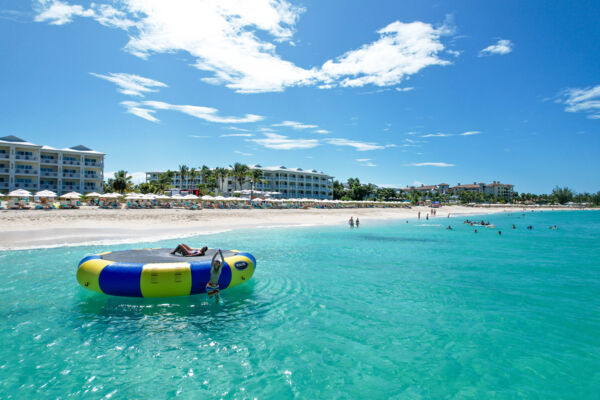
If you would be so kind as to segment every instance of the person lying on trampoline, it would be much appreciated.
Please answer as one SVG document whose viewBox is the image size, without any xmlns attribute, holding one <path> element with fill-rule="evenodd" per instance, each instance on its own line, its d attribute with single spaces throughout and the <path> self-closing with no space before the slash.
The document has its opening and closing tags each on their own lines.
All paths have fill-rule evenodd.
<svg viewBox="0 0 600 400">
<path fill-rule="evenodd" d="M 169 254 L 176 255 L 180 255 L 186 257 L 204 256 L 209 247 L 206 246 L 202 247 L 201 249 L 197 249 L 191 248 L 188 245 L 184 244 L 180 244 Z"/>
</svg>

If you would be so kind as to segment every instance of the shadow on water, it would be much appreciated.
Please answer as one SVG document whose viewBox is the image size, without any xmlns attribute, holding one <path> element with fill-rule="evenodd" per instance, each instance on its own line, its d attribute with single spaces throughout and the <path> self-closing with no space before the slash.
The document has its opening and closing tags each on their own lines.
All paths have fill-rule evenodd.
<svg viewBox="0 0 600 400">
<path fill-rule="evenodd" d="M 146 324 L 156 321 L 167 326 L 171 323 L 179 323 L 184 322 L 196 325 L 201 329 L 210 329 L 210 326 L 223 326 L 239 324 L 240 319 L 254 319 L 263 317 L 268 313 L 269 308 L 262 297 L 256 292 L 254 281 L 243 285 L 221 292 L 221 302 L 217 304 L 205 294 L 167 298 L 140 298 L 120 297 L 84 292 L 78 294 L 72 311 L 80 316 L 79 320 L 96 324 L 112 325 L 116 323 L 124 326 L 131 325 L 133 329 L 138 322 Z"/>
</svg>

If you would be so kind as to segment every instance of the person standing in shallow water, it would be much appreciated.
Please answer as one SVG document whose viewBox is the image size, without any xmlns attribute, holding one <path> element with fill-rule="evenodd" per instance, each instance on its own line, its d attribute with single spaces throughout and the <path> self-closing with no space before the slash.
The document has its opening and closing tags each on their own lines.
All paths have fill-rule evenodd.
<svg viewBox="0 0 600 400">
<path fill-rule="evenodd" d="M 350 217 L 349 221 L 348 221 L 350 228 L 354 228 L 354 221 L 353 217 Z"/>
<path fill-rule="evenodd" d="M 216 303 L 219 303 L 220 299 L 219 292 L 219 280 L 222 270 L 224 263 L 224 258 L 221 249 L 218 249 L 215 253 L 211 261 L 210 279 L 206 286 L 206 291 L 209 297 L 210 298 L 215 297 Z M 221 260 L 216 260 L 219 255 Z"/>
</svg>

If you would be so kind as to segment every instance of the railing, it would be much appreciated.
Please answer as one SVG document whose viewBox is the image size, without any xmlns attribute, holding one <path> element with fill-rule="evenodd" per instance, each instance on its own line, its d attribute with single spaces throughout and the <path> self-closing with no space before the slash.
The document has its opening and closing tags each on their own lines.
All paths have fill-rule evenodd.
<svg viewBox="0 0 600 400">
<path fill-rule="evenodd" d="M 80 175 L 75 173 L 67 173 L 63 172 L 63 177 L 79 178 Z"/>
<path fill-rule="evenodd" d="M 37 160 L 37 157 L 36 157 L 32 155 L 21 155 L 17 154 L 15 157 L 15 159 L 20 160 Z"/>
<path fill-rule="evenodd" d="M 38 173 L 38 171 L 37 170 L 29 169 L 16 168 L 15 170 L 15 174 L 20 174 L 20 175 L 24 174 L 29 175 L 37 175 Z"/>
<path fill-rule="evenodd" d="M 0 188 L 8 188 L 8 182 L 0 182 Z"/>
<path fill-rule="evenodd" d="M 97 167 L 101 167 L 102 163 L 98 162 L 94 162 L 86 161 L 84 163 L 85 166 Z"/>
<path fill-rule="evenodd" d="M 9 154 L 5 153 L 0 153 L 0 159 L 7 159 L 9 158 Z"/>
<path fill-rule="evenodd" d="M 74 186 L 64 185 L 63 183 L 63 190 L 75 191 L 79 191 L 80 189 L 80 187 L 78 186 Z"/>
<path fill-rule="evenodd" d="M 99 179 L 99 175 L 95 174 L 85 174 L 84 177 L 86 179 Z"/>
<path fill-rule="evenodd" d="M 34 186 L 33 183 L 15 183 L 15 187 L 18 188 L 29 188 Z"/>
<path fill-rule="evenodd" d="M 57 190 L 57 185 L 53 185 L 43 184 L 45 185 L 40 185 L 40 189 L 49 190 Z"/>
<path fill-rule="evenodd" d="M 8 168 L 0 168 L 0 173 L 4 173 L 8 174 L 9 170 Z"/>
<path fill-rule="evenodd" d="M 67 160 L 63 160 L 63 164 L 70 165 L 80 165 L 80 162 L 78 161 Z"/>
<path fill-rule="evenodd" d="M 58 162 L 58 160 L 54 158 L 41 158 L 40 163 L 51 164 L 57 164 Z"/>
<path fill-rule="evenodd" d="M 41 172 L 41 176 L 50 177 L 55 177 L 57 176 L 57 172 Z"/>
</svg>

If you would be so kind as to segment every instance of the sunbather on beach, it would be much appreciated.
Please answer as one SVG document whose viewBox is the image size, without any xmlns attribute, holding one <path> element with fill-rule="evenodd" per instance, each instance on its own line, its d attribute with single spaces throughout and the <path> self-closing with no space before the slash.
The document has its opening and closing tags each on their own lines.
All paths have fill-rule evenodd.
<svg viewBox="0 0 600 400">
<path fill-rule="evenodd" d="M 185 257 L 204 256 L 206 251 L 209 250 L 207 246 L 202 247 L 201 249 L 197 249 L 191 248 L 188 245 L 184 244 L 180 244 L 169 254 L 175 255 L 180 254 L 180 255 Z"/>
</svg>

